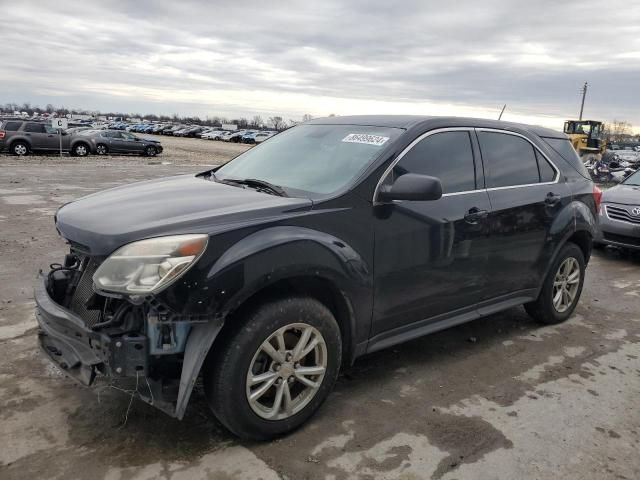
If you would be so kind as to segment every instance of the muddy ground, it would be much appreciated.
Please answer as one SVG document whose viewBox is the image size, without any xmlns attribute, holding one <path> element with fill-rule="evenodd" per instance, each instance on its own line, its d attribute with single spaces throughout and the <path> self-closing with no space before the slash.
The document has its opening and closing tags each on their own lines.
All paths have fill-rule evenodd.
<svg viewBox="0 0 640 480">
<path fill-rule="evenodd" d="M 312 421 L 291 436 L 269 443 L 240 443 L 211 418 L 200 390 L 195 393 L 184 421 L 179 422 L 136 400 L 126 416 L 131 397 L 114 390 L 94 392 L 73 385 L 43 359 L 37 350 L 32 295 L 37 270 L 61 259 L 67 249 L 54 230 L 52 216 L 58 205 L 94 191 L 140 179 L 201 170 L 198 165 L 221 161 L 221 153 L 172 156 L 170 152 L 158 158 L 172 165 L 148 165 L 148 159 L 58 160 L 41 156 L 20 160 L 0 156 L 0 479 L 34 478 L 175 479 L 378 479 L 640 479 L 640 257 L 611 250 L 595 253 L 588 268 L 586 285 L 576 314 L 562 326 L 542 327 L 532 322 L 520 307 L 359 359 L 354 367 L 342 375 L 333 394 Z M 212 148 L 217 142 L 177 139 L 188 148 Z"/>
</svg>

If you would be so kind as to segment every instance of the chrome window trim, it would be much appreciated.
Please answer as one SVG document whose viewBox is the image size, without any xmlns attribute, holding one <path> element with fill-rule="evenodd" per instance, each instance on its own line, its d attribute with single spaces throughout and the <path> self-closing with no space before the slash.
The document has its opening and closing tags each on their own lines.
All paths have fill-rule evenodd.
<svg viewBox="0 0 640 480">
<path fill-rule="evenodd" d="M 470 133 L 475 129 L 472 127 L 445 127 L 431 130 L 422 134 L 412 141 L 391 163 L 385 170 L 378 181 L 374 190 L 372 201 L 374 206 L 383 204 L 385 203 L 376 201 L 379 190 L 383 182 L 395 166 L 414 146 L 425 138 L 426 138 L 437 133 L 457 131 L 465 131 Z M 443 194 L 443 197 L 458 194 L 477 192 L 475 191 L 455 192 L 448 194 Z M 474 155 L 474 162 L 476 161 Z M 472 148 L 472 154 L 473 152 L 473 146 Z"/>
<path fill-rule="evenodd" d="M 527 137 L 519 133 L 505 130 L 490 128 L 477 128 L 476 131 L 513 135 L 524 139 L 541 155 L 547 160 L 554 170 L 555 172 L 554 180 L 550 182 L 540 182 L 529 184 L 513 185 L 498 187 L 490 187 L 485 190 L 489 191 L 528 187 L 543 185 L 550 185 L 559 183 L 559 181 L 561 174 L 560 170 L 550 158 L 536 145 Z M 481 145 L 479 145 L 481 153 L 482 151 Z"/>
<path fill-rule="evenodd" d="M 550 182 L 541 182 L 530 184 L 514 185 L 471 190 L 458 192 L 446 193 L 441 196 L 444 197 L 503 190 L 507 189 L 524 188 L 543 185 L 551 185 L 559 183 L 561 175 L 560 170 L 550 158 L 536 145 L 528 138 L 520 133 L 494 128 L 464 127 L 446 127 L 429 131 L 419 136 L 407 146 L 385 170 L 376 185 L 372 200 L 373 205 L 379 205 L 384 203 L 376 201 L 380 187 L 393 168 L 415 145 L 424 139 L 434 134 L 453 131 L 482 132 L 487 132 L 505 134 L 516 136 L 524 139 L 543 157 L 547 160 L 552 167 L 555 173 L 554 180 Z M 482 151 L 478 141 L 478 146 L 482 154 Z M 474 162 L 476 160 L 474 155 Z"/>
</svg>

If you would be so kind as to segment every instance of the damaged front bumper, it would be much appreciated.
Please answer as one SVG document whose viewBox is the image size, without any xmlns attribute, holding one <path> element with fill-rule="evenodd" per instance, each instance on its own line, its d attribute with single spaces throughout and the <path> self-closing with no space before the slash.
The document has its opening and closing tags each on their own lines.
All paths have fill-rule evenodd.
<svg viewBox="0 0 640 480">
<path fill-rule="evenodd" d="M 104 347 L 110 344 L 108 336 L 87 329 L 82 319 L 70 311 L 56 304 L 46 290 L 44 277 L 41 277 L 34 290 L 34 297 L 36 304 L 36 317 L 39 325 L 38 338 L 41 349 L 49 359 L 72 378 L 87 386 L 92 385 L 98 372 L 106 373 L 106 367 L 109 363 L 108 354 Z"/>
<path fill-rule="evenodd" d="M 80 316 L 57 303 L 48 293 L 46 276 L 40 276 L 34 290 L 35 312 L 39 327 L 38 338 L 41 349 L 46 356 L 68 376 L 87 387 L 95 385 L 98 378 L 107 379 L 107 384 L 127 386 L 125 390 L 131 391 L 131 380 L 135 380 L 135 395 L 142 400 L 179 419 L 183 417 L 193 388 L 203 363 L 214 340 L 221 328 L 221 322 L 209 322 L 193 325 L 184 352 L 180 377 L 173 379 L 164 378 L 160 375 L 150 375 L 149 339 L 143 334 L 114 336 L 88 328 Z"/>
</svg>

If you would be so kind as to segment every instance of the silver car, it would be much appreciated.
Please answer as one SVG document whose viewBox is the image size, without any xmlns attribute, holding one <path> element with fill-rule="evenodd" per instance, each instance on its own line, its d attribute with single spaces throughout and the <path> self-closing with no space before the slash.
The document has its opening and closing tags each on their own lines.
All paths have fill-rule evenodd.
<svg viewBox="0 0 640 480">
<path fill-rule="evenodd" d="M 636 171 L 622 183 L 603 192 L 599 215 L 599 228 L 594 241 L 594 246 L 609 244 L 630 249 L 640 249 L 640 171 Z"/>
</svg>

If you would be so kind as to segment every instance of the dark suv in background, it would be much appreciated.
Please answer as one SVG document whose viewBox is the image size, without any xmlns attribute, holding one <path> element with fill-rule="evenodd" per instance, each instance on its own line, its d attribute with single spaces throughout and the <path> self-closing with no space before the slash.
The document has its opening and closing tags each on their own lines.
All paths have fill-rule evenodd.
<svg viewBox="0 0 640 480">
<path fill-rule="evenodd" d="M 318 119 L 285 131 L 218 168 L 195 175 L 184 175 L 123 186 L 85 197 L 59 208 L 54 226 L 71 247 L 68 256 L 40 279 L 35 292 L 42 350 L 66 373 L 88 386 L 102 375 L 171 415 L 182 419 L 196 379 L 202 377 L 208 401 L 217 418 L 240 437 L 264 439 L 288 432 L 305 422 L 328 396 L 342 365 L 349 365 L 361 355 L 522 304 L 537 321 L 550 325 L 567 319 L 578 304 L 591 251 L 600 197 L 565 134 L 542 128 L 480 119 L 394 116 L 365 116 Z"/>
<path fill-rule="evenodd" d="M 8 120 L 0 123 L 0 151 L 7 150 L 16 155 L 26 155 L 32 151 L 54 151 L 60 149 L 60 140 L 58 131 L 45 122 L 14 120 Z M 62 147 L 63 151 L 69 151 L 71 144 L 71 136 L 64 131 L 62 137 Z"/>
</svg>

